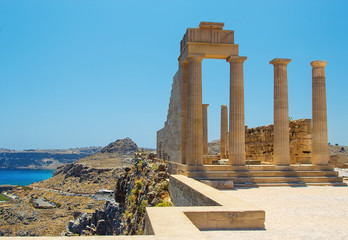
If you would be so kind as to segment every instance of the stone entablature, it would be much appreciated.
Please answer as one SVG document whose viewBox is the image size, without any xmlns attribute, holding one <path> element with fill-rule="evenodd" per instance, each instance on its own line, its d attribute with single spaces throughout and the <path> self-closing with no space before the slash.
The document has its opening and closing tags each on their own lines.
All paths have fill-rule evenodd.
<svg viewBox="0 0 348 240">
<path fill-rule="evenodd" d="M 181 52 L 185 49 L 186 45 L 193 42 L 198 43 L 204 43 L 227 44 L 234 44 L 234 31 L 230 30 L 223 30 L 224 23 L 206 22 L 201 22 L 198 28 L 188 28 L 183 38 L 180 43 L 180 52 Z"/>
<path fill-rule="evenodd" d="M 230 30 L 223 30 L 223 23 L 201 22 L 198 28 L 188 28 L 180 44 L 179 66 L 184 62 L 188 60 L 189 57 L 194 57 L 216 59 L 226 59 L 231 56 L 239 56 L 238 44 L 234 44 L 234 31 Z"/>
<path fill-rule="evenodd" d="M 297 164 L 301 162 L 303 164 L 310 164 L 311 162 L 312 141 L 311 130 L 311 119 L 300 119 L 298 120 L 290 121 L 289 124 L 290 153 L 290 164 Z M 255 160 L 259 160 L 263 162 L 273 163 L 273 145 L 274 129 L 273 125 L 267 125 L 254 128 L 250 128 L 246 129 L 246 159 Z"/>
</svg>

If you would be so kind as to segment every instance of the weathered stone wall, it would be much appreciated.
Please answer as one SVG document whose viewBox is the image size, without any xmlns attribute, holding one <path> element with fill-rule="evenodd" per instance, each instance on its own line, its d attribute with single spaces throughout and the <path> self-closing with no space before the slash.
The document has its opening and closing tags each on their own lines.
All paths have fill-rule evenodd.
<svg viewBox="0 0 348 240">
<path fill-rule="evenodd" d="M 289 125 L 290 145 L 290 154 L 291 164 L 300 163 L 298 162 L 311 164 L 311 119 L 300 119 L 298 120 L 290 121 Z M 268 125 L 255 128 L 246 129 L 246 158 L 250 159 L 273 163 L 273 125 Z"/>
<path fill-rule="evenodd" d="M 169 188 L 171 199 L 175 206 L 219 206 L 220 204 L 211 199 L 207 196 L 203 194 L 196 189 L 172 176 L 170 176 L 170 181 Z"/>
<path fill-rule="evenodd" d="M 175 162 L 181 162 L 181 138 L 182 124 L 181 126 L 182 118 L 182 92 L 181 77 L 181 73 L 180 68 L 175 75 L 173 79 L 172 89 L 171 94 L 168 112 L 167 119 L 164 128 L 160 129 L 157 133 L 157 152 L 159 158 L 168 159 Z"/>
</svg>

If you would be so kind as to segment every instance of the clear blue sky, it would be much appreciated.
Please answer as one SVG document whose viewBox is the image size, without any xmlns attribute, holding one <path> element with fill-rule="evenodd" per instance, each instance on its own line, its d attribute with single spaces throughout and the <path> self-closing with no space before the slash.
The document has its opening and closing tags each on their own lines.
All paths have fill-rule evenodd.
<svg viewBox="0 0 348 240">
<path fill-rule="evenodd" d="M 166 118 L 173 75 L 177 72 L 180 40 L 188 27 L 197 27 L 200 21 L 225 22 L 225 29 L 235 30 L 235 42 L 240 48 L 240 55 L 249 57 L 244 65 L 246 123 L 250 128 L 273 123 L 273 66 L 268 63 L 275 57 L 292 59 L 288 66 L 289 102 L 289 113 L 292 118 L 311 118 L 311 60 L 328 60 L 326 71 L 329 142 L 348 146 L 347 104 L 348 100 L 348 30 L 348 1 L 305 1 L 301 0 L 287 1 L 145 1 L 37 0 L 0 0 L 0 147 L 13 149 L 40 148 L 61 148 L 91 146 L 104 146 L 119 138 L 130 137 L 141 147 L 156 147 L 156 131 L 163 127 Z M 229 64 L 221 60 L 203 60 L 203 102 L 210 104 L 208 110 L 209 140 L 219 139 L 220 113 L 220 104 L 228 104 Z"/>
</svg>

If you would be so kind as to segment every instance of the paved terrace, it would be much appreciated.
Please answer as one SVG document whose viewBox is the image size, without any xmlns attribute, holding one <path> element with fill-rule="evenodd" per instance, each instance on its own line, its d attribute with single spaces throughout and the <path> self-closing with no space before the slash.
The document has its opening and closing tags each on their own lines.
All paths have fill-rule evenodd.
<svg viewBox="0 0 348 240">
<path fill-rule="evenodd" d="M 249 189 L 243 189 L 222 191 L 232 196 L 254 204 L 266 212 L 265 230 L 247 231 L 203 231 L 205 236 L 209 239 L 307 239 L 348 239 L 348 187 L 316 186 L 308 187 L 269 187 Z"/>
</svg>

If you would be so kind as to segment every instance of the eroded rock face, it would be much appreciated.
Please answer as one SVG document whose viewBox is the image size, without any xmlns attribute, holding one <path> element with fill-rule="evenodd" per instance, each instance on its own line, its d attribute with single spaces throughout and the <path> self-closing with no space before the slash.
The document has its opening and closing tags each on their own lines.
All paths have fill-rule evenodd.
<svg viewBox="0 0 348 240">
<path fill-rule="evenodd" d="M 67 228 L 68 230 L 66 235 L 71 235 L 71 233 L 75 234 L 84 235 L 111 235 L 115 232 L 115 228 L 117 219 L 116 218 L 119 213 L 119 204 L 108 201 L 105 205 L 103 210 L 97 209 L 92 215 L 88 215 L 86 212 L 74 220 L 70 221 Z"/>
<path fill-rule="evenodd" d="M 64 178 L 66 179 L 70 177 L 75 177 L 80 179 L 80 182 L 89 181 L 94 181 L 99 178 L 96 177 L 104 172 L 111 171 L 111 169 L 97 169 L 88 167 L 81 164 L 73 163 L 69 164 L 67 164 L 58 168 L 53 174 L 53 176 L 56 176 L 60 174 L 64 174 Z"/>
<path fill-rule="evenodd" d="M 111 153 L 116 153 L 120 155 L 130 155 L 135 153 L 136 152 L 140 151 L 140 150 L 136 144 L 137 143 L 133 142 L 130 138 L 126 138 L 124 139 L 119 139 L 112 143 L 111 143 L 105 147 L 101 150 L 101 153 L 106 153 L 104 152 Z"/>
<path fill-rule="evenodd" d="M 98 209 L 95 212 L 88 216 L 84 214 L 69 223 L 66 234 L 65 235 L 79 234 L 80 235 L 129 235 L 142 234 L 144 229 L 144 220 L 145 208 L 148 206 L 155 206 L 164 202 L 168 203 L 169 194 L 168 189 L 168 177 L 167 166 L 163 163 L 155 163 L 145 158 L 134 158 L 132 168 L 123 168 L 124 172 L 117 180 L 115 192 L 115 202 L 108 201 L 104 206 L 104 210 Z"/>
</svg>

